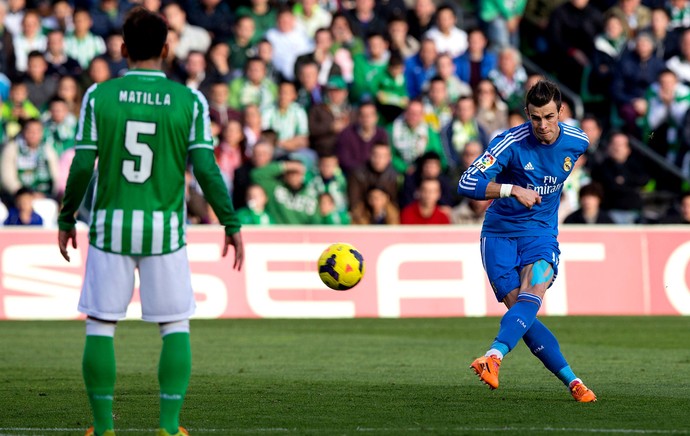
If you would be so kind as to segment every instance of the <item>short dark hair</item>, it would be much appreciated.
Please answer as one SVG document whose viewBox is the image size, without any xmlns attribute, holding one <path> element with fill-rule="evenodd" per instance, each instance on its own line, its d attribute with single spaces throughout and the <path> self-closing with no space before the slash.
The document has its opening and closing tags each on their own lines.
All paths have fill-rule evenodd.
<svg viewBox="0 0 690 436">
<path fill-rule="evenodd" d="M 560 90 L 556 84 L 548 80 L 540 80 L 527 92 L 526 99 L 526 106 L 530 105 L 530 104 L 536 107 L 542 107 L 553 101 L 555 102 L 558 110 L 560 110 L 562 103 L 562 96 Z"/>
<path fill-rule="evenodd" d="M 579 191 L 579 199 L 581 199 L 585 196 L 595 196 L 602 200 L 604 196 L 604 192 L 603 188 L 599 183 L 594 182 L 581 187 Z"/>
<path fill-rule="evenodd" d="M 132 61 L 139 61 L 152 59 L 160 56 L 167 39 L 168 26 L 165 20 L 160 14 L 149 11 L 143 7 L 134 7 L 127 16 L 123 28 L 123 33 L 124 43 L 128 51 L 129 57 Z"/>
</svg>

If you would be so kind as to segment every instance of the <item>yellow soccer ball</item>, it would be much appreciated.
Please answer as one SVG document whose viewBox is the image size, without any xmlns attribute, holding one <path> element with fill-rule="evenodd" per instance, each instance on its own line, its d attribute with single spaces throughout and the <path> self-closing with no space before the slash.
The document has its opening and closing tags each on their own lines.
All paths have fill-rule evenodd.
<svg viewBox="0 0 690 436">
<path fill-rule="evenodd" d="M 346 243 L 334 243 L 326 248 L 318 260 L 318 269 L 319 277 L 325 285 L 332 289 L 340 291 L 349 290 L 360 282 L 365 272 L 364 258 L 357 249 L 351 245 Z"/>
</svg>

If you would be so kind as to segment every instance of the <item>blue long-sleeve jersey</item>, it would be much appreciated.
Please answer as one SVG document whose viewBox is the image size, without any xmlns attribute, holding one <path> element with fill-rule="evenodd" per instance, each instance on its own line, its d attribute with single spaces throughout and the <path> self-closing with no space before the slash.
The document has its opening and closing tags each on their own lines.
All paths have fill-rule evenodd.
<svg viewBox="0 0 690 436">
<path fill-rule="evenodd" d="M 474 199 L 485 199 L 486 187 L 490 181 L 511 184 L 534 190 L 542 197 L 541 204 L 536 204 L 529 210 L 512 197 L 495 199 L 487 210 L 482 229 L 482 236 L 502 236 L 506 237 L 527 236 L 558 235 L 558 213 L 560 198 L 564 183 L 571 172 L 577 159 L 587 149 L 589 142 L 584 132 L 578 128 L 559 123 L 560 133 L 556 141 L 548 145 L 540 143 L 533 133 L 531 123 L 528 122 L 502 133 L 492 140 L 486 152 L 476 160 L 461 176 L 458 186 L 458 193 Z"/>
</svg>

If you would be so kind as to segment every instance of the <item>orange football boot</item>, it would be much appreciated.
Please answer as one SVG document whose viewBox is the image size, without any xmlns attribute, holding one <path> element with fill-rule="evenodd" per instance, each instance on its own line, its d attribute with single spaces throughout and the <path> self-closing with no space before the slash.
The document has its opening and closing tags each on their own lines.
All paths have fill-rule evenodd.
<svg viewBox="0 0 690 436">
<path fill-rule="evenodd" d="M 498 378 L 501 359 L 493 355 L 491 356 L 485 356 L 475 359 L 470 366 L 484 383 L 488 385 L 492 389 L 497 389 L 499 385 L 499 380 Z"/>
<path fill-rule="evenodd" d="M 597 400 L 596 396 L 593 391 L 587 388 L 582 382 L 578 381 L 573 383 L 570 389 L 571 394 L 576 401 L 581 402 L 596 402 Z"/>
</svg>

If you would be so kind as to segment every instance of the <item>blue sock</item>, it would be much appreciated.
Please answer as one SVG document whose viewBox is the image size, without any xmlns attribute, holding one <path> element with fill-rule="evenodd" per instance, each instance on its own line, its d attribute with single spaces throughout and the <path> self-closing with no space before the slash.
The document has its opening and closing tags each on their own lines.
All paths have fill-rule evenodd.
<svg viewBox="0 0 690 436">
<path fill-rule="evenodd" d="M 563 368 L 555 374 L 566 386 L 570 387 L 570 383 L 578 378 L 576 376 L 570 367 L 569 365 Z"/>
<path fill-rule="evenodd" d="M 541 305 L 541 298 L 535 295 L 523 293 L 518 296 L 517 301 L 506 313 L 501 320 L 499 332 L 495 340 L 507 346 L 509 350 L 512 350 L 523 336 L 530 328 L 536 318 L 537 313 Z"/>
<path fill-rule="evenodd" d="M 534 355 L 541 360 L 545 367 L 553 373 L 567 385 L 576 378 L 570 369 L 566 360 L 560 350 L 559 344 L 556 338 L 550 330 L 536 318 L 531 327 L 523 337 L 524 341 Z M 570 373 L 563 379 L 560 374 L 567 369 Z"/>
<path fill-rule="evenodd" d="M 492 343 L 490 349 L 494 349 L 500 351 L 503 356 L 504 356 L 510 351 L 508 346 L 505 344 L 496 340 Z"/>
</svg>

